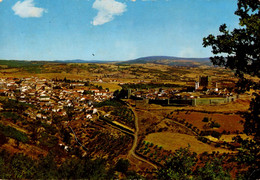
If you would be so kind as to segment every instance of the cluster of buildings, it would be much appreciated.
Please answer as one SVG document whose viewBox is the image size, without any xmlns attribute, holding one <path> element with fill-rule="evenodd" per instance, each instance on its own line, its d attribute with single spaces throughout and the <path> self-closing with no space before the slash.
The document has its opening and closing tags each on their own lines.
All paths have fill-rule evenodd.
<svg viewBox="0 0 260 180">
<path fill-rule="evenodd" d="M 167 105 L 190 105 L 194 106 L 198 105 L 217 104 L 231 102 L 239 97 L 225 88 L 219 88 L 217 82 L 212 82 L 210 76 L 204 76 L 200 77 L 198 81 L 191 83 L 189 87 L 179 88 L 160 88 L 144 90 L 130 90 L 127 96 L 139 100 L 146 100 L 146 102 L 152 104 L 152 103 L 156 104 Z"/>
<path fill-rule="evenodd" d="M 113 93 L 106 89 L 97 88 L 90 85 L 86 87 L 84 82 L 80 82 L 72 81 L 66 82 L 62 80 L 49 79 L 34 77 L 28 78 L 0 78 L 0 95 L 6 96 L 10 99 L 29 104 L 36 106 L 39 111 L 35 112 L 26 112 L 28 116 L 34 119 L 38 118 L 41 119 L 52 119 L 49 117 L 55 113 L 61 116 L 67 116 L 67 109 L 73 109 L 74 112 L 84 112 L 85 118 L 91 119 L 93 113 L 97 113 L 97 109 L 93 108 L 93 104 L 97 102 L 101 102 L 112 97 Z"/>
</svg>

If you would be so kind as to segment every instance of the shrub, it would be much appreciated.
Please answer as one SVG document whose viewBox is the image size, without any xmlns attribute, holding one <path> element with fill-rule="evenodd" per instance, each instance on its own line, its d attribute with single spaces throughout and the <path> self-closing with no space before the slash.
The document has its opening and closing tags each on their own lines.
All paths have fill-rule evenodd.
<svg viewBox="0 0 260 180">
<path fill-rule="evenodd" d="M 220 126 L 220 124 L 216 122 L 213 122 L 210 127 L 212 128 L 216 127 L 214 128 L 219 128 Z"/>
<path fill-rule="evenodd" d="M 207 143 L 208 139 L 207 141 L 207 138 L 200 136 L 198 136 L 197 139 L 202 142 L 205 143 Z"/>
<path fill-rule="evenodd" d="M 217 143 L 216 142 L 215 147 L 220 147 L 220 145 L 221 144 Z"/>
<path fill-rule="evenodd" d="M 215 122 L 214 127 L 219 128 L 220 126 L 220 124 L 219 123 L 216 123 Z"/>
<path fill-rule="evenodd" d="M 221 133 L 214 131 L 212 131 L 211 136 L 212 136 L 219 139 L 221 137 Z"/>
<path fill-rule="evenodd" d="M 126 173 L 130 165 L 129 161 L 126 159 L 119 159 L 116 164 L 115 166 L 115 170 L 119 172 Z"/>
<path fill-rule="evenodd" d="M 209 122 L 209 118 L 208 117 L 204 117 L 202 121 L 203 122 Z"/>
</svg>

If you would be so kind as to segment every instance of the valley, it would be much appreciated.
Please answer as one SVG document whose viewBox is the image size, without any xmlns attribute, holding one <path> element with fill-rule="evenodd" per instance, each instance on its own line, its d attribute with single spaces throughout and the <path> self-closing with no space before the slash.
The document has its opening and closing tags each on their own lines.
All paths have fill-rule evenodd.
<svg viewBox="0 0 260 180">
<path fill-rule="evenodd" d="M 54 162 L 56 169 L 64 167 L 70 161 L 78 161 L 82 158 L 89 158 L 93 164 L 101 162 L 104 177 L 110 175 L 114 178 L 143 178 L 152 179 L 158 175 L 158 171 L 166 166 L 168 161 L 175 156 L 177 152 L 189 152 L 196 153 L 196 168 L 201 167 L 204 162 L 224 157 L 221 166 L 225 167 L 224 170 L 230 172 L 230 177 L 236 177 L 237 173 L 246 169 L 246 164 L 238 166 L 237 161 L 231 158 L 238 155 L 243 145 L 241 139 L 253 140 L 253 136 L 247 136 L 244 132 L 245 115 L 249 108 L 253 90 L 239 95 L 236 91 L 235 84 L 238 80 L 231 70 L 211 66 L 207 64 L 195 62 L 191 59 L 192 65 L 182 64 L 183 60 L 174 60 L 177 64 L 157 62 L 120 63 L 114 62 L 102 63 L 24 62 L 6 61 L 1 65 L 0 92 L 0 134 L 1 138 L 0 151 L 13 156 L 20 153 L 27 158 L 36 159 L 35 167 L 41 166 L 42 158 L 46 158 L 51 155 L 55 157 Z M 122 170 L 117 166 L 119 162 L 126 165 L 126 169 Z M 28 170 L 26 178 L 31 178 L 30 173 L 36 173 Z M 2 157 L 7 164 L 13 161 Z M 80 170 L 76 165 L 74 170 L 80 174 Z M 4 177 L 14 177 L 8 174 Z M 48 177 L 62 177 L 52 175 Z"/>
</svg>

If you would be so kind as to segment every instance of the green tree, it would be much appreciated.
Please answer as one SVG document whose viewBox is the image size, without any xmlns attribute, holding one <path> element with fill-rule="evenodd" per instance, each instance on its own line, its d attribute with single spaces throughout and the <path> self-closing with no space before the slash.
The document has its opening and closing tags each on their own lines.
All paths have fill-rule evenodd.
<svg viewBox="0 0 260 180">
<path fill-rule="evenodd" d="M 225 180 L 229 180 L 230 178 L 230 174 L 226 171 L 223 168 L 221 164 L 222 162 L 222 160 L 218 158 L 216 158 L 211 161 L 212 162 L 206 162 L 203 167 L 199 168 L 195 173 L 196 175 L 196 179 L 198 179 L 205 180 L 203 179 L 212 180 L 218 179 Z"/>
<path fill-rule="evenodd" d="M 125 174 L 127 173 L 125 172 L 127 172 L 130 165 L 129 161 L 126 159 L 122 159 L 120 158 L 117 162 L 115 166 L 115 170 L 119 172 L 121 172 Z"/>
<path fill-rule="evenodd" d="M 166 179 L 164 180 L 173 179 L 192 179 L 192 175 L 193 171 L 192 170 L 197 161 L 197 157 L 196 159 L 197 154 L 193 152 L 193 154 L 189 149 L 189 147 L 185 147 L 187 148 L 181 148 L 175 151 L 172 158 L 166 162 L 163 168 L 159 169 L 158 174 L 158 179 Z"/>
<path fill-rule="evenodd" d="M 241 148 L 238 149 L 238 154 L 235 159 L 235 162 L 237 162 L 238 166 L 239 169 L 243 169 L 243 167 L 249 167 L 245 170 L 243 170 L 239 172 L 239 175 L 245 179 L 251 179 L 253 178 L 249 178 L 254 172 L 260 168 L 260 144 L 253 140 L 247 140 L 249 139 L 244 140 L 239 136 L 236 137 L 234 137 L 233 140 L 234 140 L 242 145 Z"/>
<path fill-rule="evenodd" d="M 210 58 L 214 65 L 222 66 L 228 68 L 235 71 L 235 75 L 240 78 L 237 84 L 238 92 L 243 92 L 251 89 L 260 90 L 260 82 L 255 82 L 245 77 L 245 73 L 246 74 L 260 78 L 260 11 L 260 0 L 238 0 L 237 4 L 238 8 L 235 12 L 236 15 L 239 16 L 239 23 L 240 27 L 236 28 L 232 31 L 228 31 L 226 24 L 221 25 L 219 29 L 221 35 L 215 36 L 211 34 L 203 39 L 203 47 L 212 46 L 212 52 L 215 56 Z M 249 113 L 246 117 L 245 127 L 245 131 L 247 134 L 251 134 L 255 136 L 255 138 L 259 140 L 260 136 L 260 122 L 259 118 L 260 114 L 259 106 L 260 102 L 260 96 L 259 92 L 254 94 L 255 96 L 254 100 L 252 100 Z"/>
<path fill-rule="evenodd" d="M 130 179 L 128 180 L 133 179 L 135 179 L 138 180 L 136 179 L 140 180 L 145 179 L 145 178 L 138 174 L 134 171 L 127 171 L 126 175 L 126 179 Z"/>
<path fill-rule="evenodd" d="M 206 38 L 203 39 L 203 43 L 204 47 L 211 46 L 213 54 L 218 55 L 210 58 L 214 65 L 227 67 L 235 71 L 238 76 L 242 78 L 244 73 L 259 77 L 260 73 L 259 71 L 260 67 L 260 61 L 259 63 L 260 53 L 260 13 L 259 15 L 260 4 L 259 0 L 238 0 L 238 8 L 235 13 L 235 14 L 239 16 L 239 22 L 240 28 L 236 28 L 232 31 L 227 30 L 226 24 L 221 25 L 219 29 L 221 34 L 216 37 L 211 34 Z"/>
<path fill-rule="evenodd" d="M 106 163 L 105 159 L 100 158 L 93 160 L 92 160 L 85 158 L 84 161 L 84 168 L 86 175 L 84 178 L 89 179 L 98 180 L 100 179 L 104 179 L 109 176 L 108 175 L 106 169 Z M 111 174 L 110 176 L 112 176 Z"/>
<path fill-rule="evenodd" d="M 32 178 L 39 179 L 57 179 L 58 175 L 58 169 L 57 165 L 55 161 L 55 156 L 51 151 L 47 156 L 43 157 L 42 157 L 38 160 L 37 171 L 36 175 Z"/>
<path fill-rule="evenodd" d="M 250 135 L 255 135 L 255 140 L 260 141 L 260 107 L 260 96 L 259 94 L 255 94 L 255 97 L 250 103 L 249 113 L 248 111 L 245 115 L 246 121 L 244 125 L 244 132 Z"/>
<path fill-rule="evenodd" d="M 11 164 L 12 174 L 13 178 L 18 179 L 29 179 L 33 178 L 36 172 L 37 172 L 36 167 L 35 161 L 33 160 L 29 157 L 22 154 L 16 154 L 12 157 Z"/>
<path fill-rule="evenodd" d="M 66 179 L 77 179 L 84 178 L 84 165 L 82 160 L 75 158 L 71 158 L 69 159 L 68 159 L 63 163 L 59 169 L 59 178 Z"/>
<path fill-rule="evenodd" d="M 0 147 L 6 143 L 8 142 L 8 141 L 5 135 L 1 132 L 0 133 Z"/>
</svg>

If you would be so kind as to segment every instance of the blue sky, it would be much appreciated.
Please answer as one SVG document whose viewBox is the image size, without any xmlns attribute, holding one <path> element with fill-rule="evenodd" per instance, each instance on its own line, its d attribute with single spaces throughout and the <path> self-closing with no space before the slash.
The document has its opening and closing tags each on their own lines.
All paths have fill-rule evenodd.
<svg viewBox="0 0 260 180">
<path fill-rule="evenodd" d="M 210 49 L 202 48 L 202 38 L 211 33 L 216 35 L 220 24 L 226 23 L 230 30 L 238 26 L 238 17 L 233 14 L 236 9 L 236 0 L 19 0 L 0 0 L 0 59 L 33 60 L 64 60 L 73 59 L 96 60 L 125 60 L 134 59 L 139 57 L 159 55 L 186 57 L 208 57 L 212 55 Z"/>
</svg>

